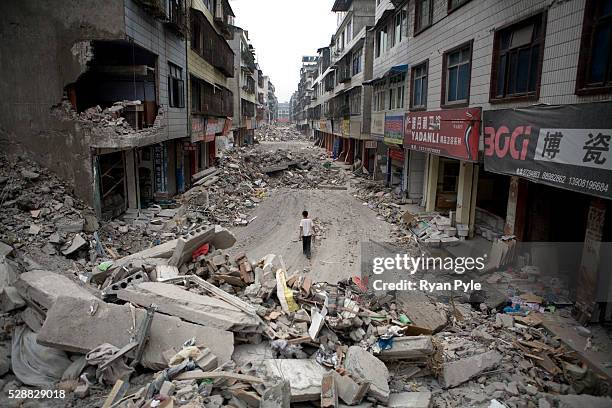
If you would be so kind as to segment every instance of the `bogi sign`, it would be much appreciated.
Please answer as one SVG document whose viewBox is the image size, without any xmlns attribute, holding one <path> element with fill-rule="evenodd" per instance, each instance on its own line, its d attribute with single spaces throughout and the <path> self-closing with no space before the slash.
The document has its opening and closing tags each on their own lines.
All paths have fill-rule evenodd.
<svg viewBox="0 0 612 408">
<path fill-rule="evenodd" d="M 468 108 L 423 112 L 410 112 L 406 114 L 404 134 L 404 146 L 412 150 L 473 162 L 478 161 L 478 154 L 481 112 L 480 108 Z"/>
<path fill-rule="evenodd" d="M 489 171 L 520 176 L 534 181 L 605 198 L 612 198 L 612 190 L 609 185 L 612 180 L 612 156 L 610 152 L 612 133 L 612 103 L 591 103 L 584 104 L 553 106 L 536 106 L 527 108 L 490 111 L 484 112 L 484 125 L 485 169 Z"/>
</svg>

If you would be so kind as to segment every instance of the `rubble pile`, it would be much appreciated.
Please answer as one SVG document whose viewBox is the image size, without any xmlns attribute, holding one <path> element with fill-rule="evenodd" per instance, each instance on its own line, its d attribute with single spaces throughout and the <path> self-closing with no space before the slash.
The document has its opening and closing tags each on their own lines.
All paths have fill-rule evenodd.
<svg viewBox="0 0 612 408">
<path fill-rule="evenodd" d="M 278 124 L 262 124 L 255 131 L 255 139 L 259 142 L 269 142 L 292 141 L 304 139 L 304 136 L 296 129 L 294 125 L 286 124 L 288 125 Z"/>
<path fill-rule="evenodd" d="M 323 162 L 326 156 L 309 149 L 297 152 L 281 149 L 261 151 L 250 148 L 237 148 L 219 159 L 216 167 L 207 169 L 194 176 L 196 180 L 193 187 L 183 195 L 180 201 L 185 206 L 187 222 L 208 225 L 219 224 L 224 226 L 235 225 L 248 225 L 253 219 L 248 213 L 266 197 L 266 190 L 272 188 L 346 188 L 347 176 L 344 172 Z"/>
<path fill-rule="evenodd" d="M 484 304 L 442 304 L 412 293 L 374 294 L 357 276 L 337 283 L 314 282 L 308 273 L 288 271 L 281 256 L 270 254 L 252 263 L 244 253 L 231 256 L 226 252 L 236 242 L 232 234 L 220 226 L 196 229 L 173 240 L 96 266 L 80 283 L 50 271 L 28 268 L 22 272 L 14 261 L 14 274 L 0 292 L 2 311 L 13 315 L 10 385 L 55 387 L 74 401 L 82 400 L 101 406 L 275 407 L 348 405 L 402 407 L 426 407 L 489 406 L 496 401 L 503 406 L 553 406 L 566 397 L 589 398 L 589 403 L 610 403 L 605 399 L 576 393 L 604 394 L 599 378 L 540 326 L 539 309 L 509 307 L 491 310 Z M 2 258 L 11 257 L 12 248 L 7 244 Z"/>
<path fill-rule="evenodd" d="M 400 207 L 401 200 L 390 188 L 382 186 L 381 181 L 361 180 L 355 191 L 354 196 L 362 201 L 371 209 L 376 211 L 382 218 L 391 223 L 396 224 L 400 222 L 403 214 Z"/>
<path fill-rule="evenodd" d="M 154 121 L 151 127 L 145 127 L 141 120 L 137 119 L 138 112 L 142 113 L 141 106 L 143 101 L 137 100 L 129 100 L 117 101 L 111 106 L 104 108 L 98 105 L 88 108 L 81 112 L 77 112 L 68 100 L 64 100 L 55 107 L 55 113 L 65 118 L 70 118 L 90 125 L 98 130 L 108 131 L 109 130 L 120 135 L 127 135 L 136 132 L 149 132 L 153 129 L 158 128 L 163 125 L 164 117 L 164 112 L 163 107 L 159 107 Z"/>
</svg>

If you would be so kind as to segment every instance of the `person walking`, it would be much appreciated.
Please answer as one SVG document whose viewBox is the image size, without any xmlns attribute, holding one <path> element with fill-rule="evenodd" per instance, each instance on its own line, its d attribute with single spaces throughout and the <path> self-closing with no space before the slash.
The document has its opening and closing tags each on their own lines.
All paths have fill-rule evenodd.
<svg viewBox="0 0 612 408">
<path fill-rule="evenodd" d="M 303 218 L 301 220 L 299 226 L 299 238 L 302 242 L 303 246 L 303 253 L 307 259 L 311 259 L 311 246 L 312 236 L 315 231 L 314 228 L 313 221 L 309 217 L 308 211 L 304 210 L 302 213 Z"/>
</svg>

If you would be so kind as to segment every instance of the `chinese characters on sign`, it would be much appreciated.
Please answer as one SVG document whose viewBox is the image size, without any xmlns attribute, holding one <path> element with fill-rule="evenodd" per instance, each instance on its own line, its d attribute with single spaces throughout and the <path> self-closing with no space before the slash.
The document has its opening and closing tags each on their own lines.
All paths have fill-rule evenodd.
<svg viewBox="0 0 612 408">
<path fill-rule="evenodd" d="M 424 112 L 410 112 L 406 114 L 404 137 L 404 144 L 408 149 L 469 161 L 478 161 L 478 149 L 480 121 L 480 108 L 470 108 L 468 109 L 458 109 Z"/>
<path fill-rule="evenodd" d="M 401 145 L 403 142 L 403 131 L 404 115 L 389 115 L 385 117 L 384 138 L 384 142 L 388 144 L 396 144 Z"/>
<path fill-rule="evenodd" d="M 610 146 L 612 139 L 612 107 L 602 103 L 589 103 L 589 104 L 554 106 L 542 106 L 518 109 L 510 109 L 485 112 L 484 122 L 485 170 L 494 172 L 521 176 L 530 180 L 606 198 L 612 197 L 612 190 L 609 185 L 612 178 L 612 161 L 610 157 Z"/>
</svg>

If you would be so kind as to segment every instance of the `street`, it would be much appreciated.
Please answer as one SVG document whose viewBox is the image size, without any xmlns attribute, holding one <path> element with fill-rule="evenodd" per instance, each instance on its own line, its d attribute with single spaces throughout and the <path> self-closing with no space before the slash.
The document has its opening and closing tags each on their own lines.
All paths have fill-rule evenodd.
<svg viewBox="0 0 612 408">
<path fill-rule="evenodd" d="M 49 0 L 0 0 L 0 337 L 0 408 L 611 408 L 612 397 L 612 0 Z"/>
</svg>

